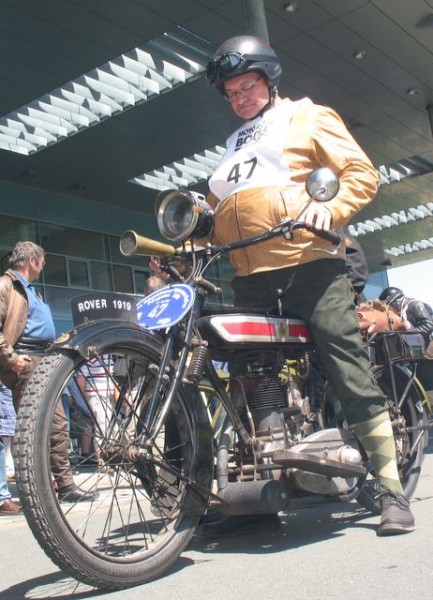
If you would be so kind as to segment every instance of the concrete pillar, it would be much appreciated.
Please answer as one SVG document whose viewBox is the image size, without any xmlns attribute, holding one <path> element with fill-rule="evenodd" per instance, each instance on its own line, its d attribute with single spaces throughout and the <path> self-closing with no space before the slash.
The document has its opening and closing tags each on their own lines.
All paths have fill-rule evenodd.
<svg viewBox="0 0 433 600">
<path fill-rule="evenodd" d="M 426 108 L 428 113 L 429 121 L 432 134 L 433 136 L 433 105 L 428 105 Z"/>
<path fill-rule="evenodd" d="M 246 27 L 246 34 L 260 37 L 269 43 L 269 38 L 265 13 L 264 0 L 242 0 L 242 5 Z"/>
</svg>

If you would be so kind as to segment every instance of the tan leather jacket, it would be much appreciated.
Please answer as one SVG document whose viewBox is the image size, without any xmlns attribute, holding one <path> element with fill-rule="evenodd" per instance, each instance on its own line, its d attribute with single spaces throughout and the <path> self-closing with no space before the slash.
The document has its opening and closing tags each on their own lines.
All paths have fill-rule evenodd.
<svg viewBox="0 0 433 600">
<path fill-rule="evenodd" d="M 336 112 L 329 108 L 309 102 L 301 106 L 293 115 L 284 154 L 284 158 L 292 175 L 290 185 L 283 188 L 270 186 L 245 190 L 232 195 L 218 205 L 212 239 L 216 244 L 223 244 L 258 234 L 279 224 L 284 218 L 295 218 L 308 199 L 305 189 L 305 181 L 313 170 L 320 167 L 328 167 L 340 178 L 340 192 L 326 206 L 332 213 L 332 228 L 340 229 L 362 208 L 374 199 L 378 186 L 377 172 L 366 155 L 353 138 Z M 313 249 L 317 248 L 332 249 L 332 245 L 311 233 L 300 229 L 292 241 L 286 240 L 282 235 L 246 248 L 232 251 L 230 258 L 238 276 L 245 276 L 256 272 L 272 270 L 305 263 L 324 258 L 345 258 L 344 246 L 336 255 L 330 256 Z M 218 198 L 211 193 L 207 196 L 209 204 L 214 208 L 218 203 Z M 293 102 L 287 98 L 281 102 Z"/>
<path fill-rule="evenodd" d="M 18 361 L 18 356 L 13 347 L 21 336 L 25 328 L 28 315 L 28 300 L 26 291 L 18 277 L 9 268 L 4 275 L 0 277 L 0 381 L 5 370 L 6 372 Z"/>
</svg>

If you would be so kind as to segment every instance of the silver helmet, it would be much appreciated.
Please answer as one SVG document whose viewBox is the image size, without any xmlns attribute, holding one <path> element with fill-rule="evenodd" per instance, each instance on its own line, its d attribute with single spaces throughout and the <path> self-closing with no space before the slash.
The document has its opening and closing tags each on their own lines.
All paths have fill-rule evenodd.
<svg viewBox="0 0 433 600">
<path fill-rule="evenodd" d="M 274 51 L 267 42 L 257 37 L 245 35 L 233 37 L 225 41 L 217 50 L 214 55 L 212 60 L 208 63 L 206 75 L 211 84 L 215 85 L 222 94 L 225 94 L 224 83 L 228 80 L 239 75 L 250 72 L 257 72 L 263 76 L 267 81 L 271 90 L 275 93 L 281 76 L 282 71 L 280 62 Z"/>
</svg>

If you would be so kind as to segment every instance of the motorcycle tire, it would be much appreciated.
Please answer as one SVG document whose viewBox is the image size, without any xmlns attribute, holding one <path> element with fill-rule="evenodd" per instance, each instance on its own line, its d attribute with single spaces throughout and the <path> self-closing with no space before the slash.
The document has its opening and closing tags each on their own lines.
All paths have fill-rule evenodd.
<svg viewBox="0 0 433 600">
<path fill-rule="evenodd" d="M 401 400 L 398 406 L 392 405 L 390 409 L 390 417 L 392 422 L 405 422 L 405 427 L 394 426 L 394 432 L 398 469 L 405 497 L 410 498 L 416 489 L 421 472 L 425 449 L 428 443 L 428 431 L 407 431 L 407 428 L 427 425 L 427 418 L 423 409 L 419 395 L 413 383 L 402 401 L 401 398 L 407 385 L 407 378 L 403 376 L 402 372 L 394 369 L 397 391 Z M 370 471 L 369 475 L 361 487 L 356 499 L 360 505 L 375 514 L 380 514 L 381 510 L 378 486 L 374 471 Z M 375 373 L 376 380 L 388 398 L 392 398 L 392 387 L 389 375 L 385 369 L 378 369 Z"/>
<path fill-rule="evenodd" d="M 16 447 L 17 484 L 24 512 L 32 532 L 45 552 L 57 566 L 81 582 L 105 590 L 121 589 L 142 584 L 159 577 L 171 567 L 189 543 L 200 518 L 207 506 L 212 481 L 212 446 L 210 429 L 206 432 L 201 418 L 208 418 L 200 397 L 195 398 L 191 387 L 180 387 L 165 414 L 161 405 L 174 373 L 168 371 L 155 404 L 150 401 L 160 367 L 162 345 L 150 335 L 143 340 L 143 334 L 139 341 L 130 340 L 105 343 L 94 356 L 107 380 L 94 386 L 99 390 L 114 385 L 121 396 L 117 403 L 109 402 L 105 392 L 101 391 L 101 402 L 105 412 L 105 425 L 96 419 L 90 405 L 87 417 L 91 424 L 93 454 L 85 459 L 73 457 L 78 474 L 74 475 L 74 483 L 89 494 L 98 494 L 82 502 L 57 491 L 50 448 L 56 435 L 64 435 L 72 420 L 64 419 L 59 425 L 60 404 L 65 398 L 71 379 L 85 370 L 87 361 L 79 354 L 60 350 L 43 357 L 25 392 L 20 409 Z M 158 436 L 145 445 L 148 430 L 157 420 L 161 424 Z M 120 376 L 111 372 L 105 367 L 110 360 L 123 365 Z"/>
</svg>

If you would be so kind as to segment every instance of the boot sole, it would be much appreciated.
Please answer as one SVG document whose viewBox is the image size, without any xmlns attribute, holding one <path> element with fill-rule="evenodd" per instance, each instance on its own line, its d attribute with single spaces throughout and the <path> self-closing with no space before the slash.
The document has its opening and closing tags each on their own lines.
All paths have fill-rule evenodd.
<svg viewBox="0 0 433 600">
<path fill-rule="evenodd" d="M 388 524 L 390 525 L 385 525 L 381 527 L 377 530 L 377 535 L 380 536 L 396 535 L 408 533 L 415 531 L 415 525 L 407 526 L 392 524 Z"/>
</svg>

